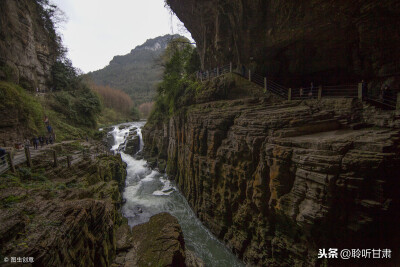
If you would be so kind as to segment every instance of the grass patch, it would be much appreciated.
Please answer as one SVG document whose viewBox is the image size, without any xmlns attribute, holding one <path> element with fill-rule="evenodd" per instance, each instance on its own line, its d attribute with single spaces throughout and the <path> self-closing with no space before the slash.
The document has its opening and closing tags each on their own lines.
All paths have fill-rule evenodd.
<svg viewBox="0 0 400 267">
<path fill-rule="evenodd" d="M 104 108 L 98 117 L 97 122 L 99 127 L 104 127 L 121 123 L 126 122 L 132 121 L 132 117 L 121 113 L 109 108 Z"/>
<path fill-rule="evenodd" d="M 12 83 L 1 81 L 0 84 L 0 110 L 2 114 L 11 114 L 10 115 L 18 114 L 20 123 L 21 121 L 33 134 L 40 135 L 45 134 L 45 128 L 43 124 L 43 120 L 44 114 L 43 108 L 40 102 L 31 94 L 19 86 Z"/>
</svg>

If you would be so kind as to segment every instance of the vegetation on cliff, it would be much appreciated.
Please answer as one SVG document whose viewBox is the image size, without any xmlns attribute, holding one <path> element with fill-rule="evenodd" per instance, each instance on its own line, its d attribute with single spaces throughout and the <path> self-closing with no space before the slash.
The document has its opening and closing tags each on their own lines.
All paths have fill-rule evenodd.
<svg viewBox="0 0 400 267">
<path fill-rule="evenodd" d="M 93 159 L 82 157 L 74 159 L 74 164 L 67 169 L 65 159 L 59 161 L 59 166 L 55 168 L 48 156 L 43 155 L 39 158 L 33 160 L 34 168 L 20 167 L 15 174 L 10 173 L 2 175 L 0 181 L 0 244 L 0 259 L 3 263 L 5 258 L 15 255 L 24 255 L 34 258 L 35 265 L 44 266 L 110 266 L 116 254 L 116 232 L 121 225 L 126 225 L 126 221 L 119 212 L 122 199 L 121 189 L 125 184 L 126 171 L 125 166 L 120 156 L 113 156 L 101 155 Z M 52 147 L 61 155 L 74 154 L 82 149 L 90 150 L 92 156 L 96 146 L 86 148 L 87 144 L 73 143 Z"/>
<path fill-rule="evenodd" d="M 200 68 L 200 63 L 197 50 L 186 38 L 179 38 L 169 43 L 162 57 L 163 64 L 165 68 L 162 81 L 157 88 L 157 95 L 154 109 L 149 119 L 150 122 L 162 120 L 167 118 L 181 107 L 192 101 L 194 95 L 201 86 L 194 78 L 193 73 Z"/>
</svg>

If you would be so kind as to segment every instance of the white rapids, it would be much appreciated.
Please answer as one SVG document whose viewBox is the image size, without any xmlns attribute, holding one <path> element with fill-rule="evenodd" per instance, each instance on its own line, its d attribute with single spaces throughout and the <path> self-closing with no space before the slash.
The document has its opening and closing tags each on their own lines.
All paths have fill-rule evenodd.
<svg viewBox="0 0 400 267">
<path fill-rule="evenodd" d="M 174 183 L 168 179 L 167 175 L 151 169 L 147 165 L 147 161 L 137 156 L 131 156 L 123 152 L 125 146 L 125 142 L 130 130 L 136 130 L 140 138 L 140 150 L 142 150 L 144 145 L 141 134 L 141 129 L 145 123 L 144 121 L 116 125 L 111 133 L 114 138 L 114 144 L 110 150 L 121 154 L 122 159 L 127 165 L 127 172 L 126 185 L 123 194 L 125 202 L 122 208 L 122 213 L 128 220 L 130 226 L 134 226 L 148 221 L 150 217 L 161 212 L 168 212 L 177 218 L 182 228 L 186 247 L 192 251 L 203 260 L 206 266 L 227 266 L 231 267 L 240 266 L 244 266 L 222 243 L 209 232 L 197 218 L 187 202 Z"/>
</svg>

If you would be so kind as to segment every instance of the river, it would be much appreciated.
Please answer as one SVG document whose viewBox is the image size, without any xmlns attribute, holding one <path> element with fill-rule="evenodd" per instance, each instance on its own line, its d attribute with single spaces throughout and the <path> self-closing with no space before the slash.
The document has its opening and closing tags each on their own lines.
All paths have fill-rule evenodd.
<svg viewBox="0 0 400 267">
<path fill-rule="evenodd" d="M 146 122 L 139 122 L 127 123 L 115 126 L 113 131 L 109 132 L 114 136 L 114 144 L 111 150 L 121 153 L 122 159 L 127 165 L 127 172 L 126 185 L 123 193 L 123 197 L 126 201 L 122 208 L 122 213 L 128 220 L 130 226 L 134 226 L 148 221 L 151 216 L 161 212 L 168 212 L 177 218 L 181 226 L 183 232 L 186 247 L 203 260 L 206 266 L 227 266 L 232 267 L 244 265 L 215 237 L 211 233 L 197 218 L 184 197 L 179 191 L 174 183 L 168 179 L 167 175 L 151 169 L 147 166 L 147 162 L 143 159 L 125 154 L 120 146 L 123 145 L 128 134 L 131 129 L 137 128 L 141 143 L 141 150 L 143 147 L 143 143 L 141 135 L 141 129 Z"/>
</svg>

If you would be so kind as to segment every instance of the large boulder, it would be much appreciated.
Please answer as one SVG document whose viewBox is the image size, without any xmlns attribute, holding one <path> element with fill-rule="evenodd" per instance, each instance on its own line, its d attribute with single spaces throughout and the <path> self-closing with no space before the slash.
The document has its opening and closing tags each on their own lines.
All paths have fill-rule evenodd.
<svg viewBox="0 0 400 267">
<path fill-rule="evenodd" d="M 172 266 L 185 266 L 185 247 L 182 230 L 176 218 L 168 213 L 161 213 L 151 217 L 149 222 L 133 227 L 131 231 L 125 227 L 120 229 L 117 233 L 117 251 L 119 251 L 115 260 L 113 266 Z"/>
<path fill-rule="evenodd" d="M 127 138 L 125 148 L 125 153 L 131 155 L 135 155 L 140 149 L 140 138 L 138 135 L 136 130 L 134 131 L 129 133 L 129 135 Z"/>
</svg>

